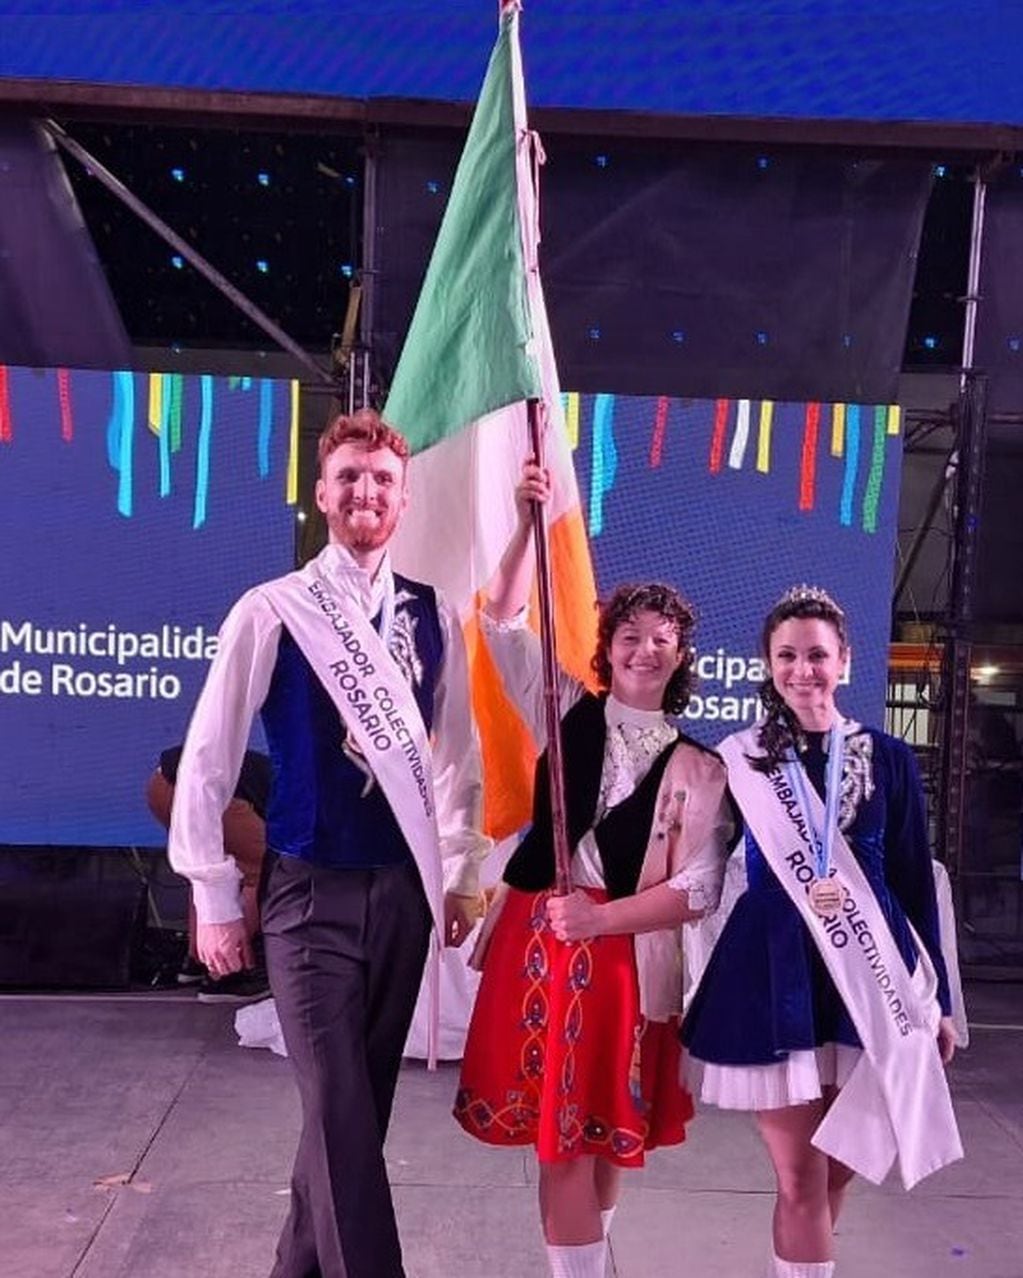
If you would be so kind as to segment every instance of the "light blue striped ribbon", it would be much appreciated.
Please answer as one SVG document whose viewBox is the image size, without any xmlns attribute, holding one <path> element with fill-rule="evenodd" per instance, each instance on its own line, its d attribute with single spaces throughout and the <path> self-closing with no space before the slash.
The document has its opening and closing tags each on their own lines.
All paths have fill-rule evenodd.
<svg viewBox="0 0 1023 1278">
<path fill-rule="evenodd" d="M 618 459 L 613 430 L 615 395 L 597 394 L 594 405 L 592 461 L 589 512 L 589 534 L 596 537 L 603 531 L 603 499 L 615 483 Z"/>
<path fill-rule="evenodd" d="M 117 510 L 122 515 L 129 518 L 133 512 L 133 437 L 135 396 L 133 374 L 128 371 L 114 371 L 112 375 L 113 402 L 107 430 L 107 450 L 108 462 L 118 475 Z"/>
<path fill-rule="evenodd" d="M 200 396 L 201 404 L 199 433 L 197 447 L 197 461 L 193 529 L 199 529 L 206 521 L 210 461 L 210 453 L 212 430 L 213 378 L 209 374 L 200 377 Z"/>
<path fill-rule="evenodd" d="M 258 471 L 260 478 L 266 478 L 270 472 L 270 447 L 272 432 L 273 391 L 273 380 L 260 378 L 259 391 L 258 448 Z"/>
<path fill-rule="evenodd" d="M 855 485 L 858 471 L 861 433 L 860 420 L 860 406 L 856 404 L 848 404 L 846 411 L 845 444 L 845 465 L 841 495 L 840 514 L 840 523 L 848 528 L 852 525 Z"/>
</svg>

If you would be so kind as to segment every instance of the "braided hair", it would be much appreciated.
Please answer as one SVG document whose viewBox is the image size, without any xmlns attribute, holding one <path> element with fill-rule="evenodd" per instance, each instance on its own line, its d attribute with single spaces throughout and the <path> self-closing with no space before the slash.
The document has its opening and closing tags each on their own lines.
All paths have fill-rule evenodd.
<svg viewBox="0 0 1023 1278">
<path fill-rule="evenodd" d="M 693 606 L 671 586 L 655 582 L 623 585 L 616 589 L 608 599 L 599 605 L 597 649 L 590 663 L 601 688 L 607 689 L 611 687 L 612 673 L 609 654 L 614 633 L 625 622 L 639 612 L 648 611 L 659 615 L 672 625 L 677 635 L 679 649 L 683 659 L 668 681 L 662 700 L 662 708 L 667 714 L 680 715 L 688 703 L 694 684 L 692 636 L 696 615 Z"/>
<path fill-rule="evenodd" d="M 803 750 L 806 745 L 805 736 L 796 716 L 775 687 L 772 677 L 769 672 L 758 691 L 766 717 L 758 730 L 757 743 L 763 754 L 755 757 L 748 756 L 750 764 L 755 770 L 766 773 L 773 771 L 792 749 Z M 834 627 L 842 651 L 848 649 L 848 631 L 844 611 L 824 589 L 803 584 L 789 589 L 774 606 L 765 618 L 761 638 L 762 651 L 766 661 L 770 664 L 770 642 L 774 633 L 783 622 L 792 619 L 815 619 L 824 621 Z"/>
</svg>

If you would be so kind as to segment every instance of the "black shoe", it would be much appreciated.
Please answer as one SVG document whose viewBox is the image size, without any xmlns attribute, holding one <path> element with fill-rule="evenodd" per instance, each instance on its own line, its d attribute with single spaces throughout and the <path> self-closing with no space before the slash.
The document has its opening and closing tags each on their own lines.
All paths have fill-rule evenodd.
<svg viewBox="0 0 1023 1278">
<path fill-rule="evenodd" d="M 208 1004 L 221 1003 L 245 1004 L 258 1001 L 271 996 L 265 970 L 256 968 L 239 971 L 218 979 L 208 977 L 199 985 L 197 997 L 199 1002 Z"/>
<path fill-rule="evenodd" d="M 186 956 L 176 976 L 177 985 L 186 986 L 196 985 L 208 979 L 208 974 L 206 968 L 191 956 Z"/>
</svg>

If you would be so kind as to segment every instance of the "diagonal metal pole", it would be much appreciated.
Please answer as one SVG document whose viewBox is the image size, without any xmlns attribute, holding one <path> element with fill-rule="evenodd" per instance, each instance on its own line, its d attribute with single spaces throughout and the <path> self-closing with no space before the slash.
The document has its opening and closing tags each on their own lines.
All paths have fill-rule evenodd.
<svg viewBox="0 0 1023 1278">
<path fill-rule="evenodd" d="M 568 840 L 560 709 L 557 682 L 557 666 L 552 574 L 546 509 L 541 502 L 533 503 L 533 523 L 536 554 L 542 660 L 543 692 L 555 864 L 555 893 L 562 896 L 571 891 L 570 861 L 571 851 Z M 544 467 L 544 440 L 539 399 L 529 399 L 527 403 L 529 433 L 532 452 L 537 464 Z"/>
<path fill-rule="evenodd" d="M 39 123 L 53 141 L 75 158 L 93 176 L 174 249 L 251 320 L 314 375 L 322 383 L 333 388 L 336 384 L 332 375 L 197 251 L 183 239 L 97 159 L 76 141 L 53 119 L 45 119 Z"/>
</svg>

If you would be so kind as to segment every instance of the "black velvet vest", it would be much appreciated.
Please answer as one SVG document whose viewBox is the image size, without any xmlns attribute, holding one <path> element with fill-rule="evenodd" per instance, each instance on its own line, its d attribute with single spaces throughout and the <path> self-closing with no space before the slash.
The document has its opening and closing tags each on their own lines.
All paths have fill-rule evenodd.
<svg viewBox="0 0 1023 1278">
<path fill-rule="evenodd" d="M 676 741 L 672 742 L 657 756 L 645 777 L 629 796 L 608 810 L 594 830 L 607 890 L 612 899 L 634 894 L 648 843 L 658 788 Z M 592 826 L 599 795 L 607 730 L 604 697 L 587 694 L 568 711 L 561 722 L 565 775 L 567 827 L 570 847 L 574 850 L 583 836 Z M 538 761 L 534 783 L 533 821 L 531 828 L 509 860 L 503 878 L 510 886 L 527 891 L 539 891 L 553 886 L 555 874 L 547 751 Z"/>
</svg>

